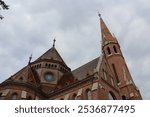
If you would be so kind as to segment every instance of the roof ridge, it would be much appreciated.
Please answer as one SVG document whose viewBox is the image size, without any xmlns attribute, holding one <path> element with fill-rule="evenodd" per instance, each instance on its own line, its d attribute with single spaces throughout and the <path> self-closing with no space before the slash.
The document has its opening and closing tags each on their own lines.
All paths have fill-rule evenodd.
<svg viewBox="0 0 150 117">
<path fill-rule="evenodd" d="M 75 71 L 75 70 L 80 68 L 92 62 L 100 57 L 101 56 L 97 57 L 94 59 L 84 64 L 83 64 L 79 67 L 73 70 L 72 71 L 72 72 Z"/>
<path fill-rule="evenodd" d="M 87 75 L 93 74 L 94 70 L 95 68 L 96 70 L 99 60 L 100 56 L 92 60 L 85 64 L 84 64 L 76 69 L 75 68 L 72 72 L 75 78 L 79 80 L 81 80 L 87 77 Z"/>
<path fill-rule="evenodd" d="M 67 66 L 60 54 L 58 52 L 56 48 L 54 47 L 51 48 L 47 50 L 47 51 L 34 61 L 34 62 L 37 61 L 44 59 L 50 59 L 62 62 L 65 66 Z"/>
</svg>

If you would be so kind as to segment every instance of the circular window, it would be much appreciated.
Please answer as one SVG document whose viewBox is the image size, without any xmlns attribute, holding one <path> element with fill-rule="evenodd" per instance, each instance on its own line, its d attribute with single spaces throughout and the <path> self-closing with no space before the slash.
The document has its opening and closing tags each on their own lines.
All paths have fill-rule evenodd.
<svg viewBox="0 0 150 117">
<path fill-rule="evenodd" d="M 52 73 L 46 73 L 44 77 L 45 80 L 49 82 L 54 81 L 54 78 Z"/>
</svg>

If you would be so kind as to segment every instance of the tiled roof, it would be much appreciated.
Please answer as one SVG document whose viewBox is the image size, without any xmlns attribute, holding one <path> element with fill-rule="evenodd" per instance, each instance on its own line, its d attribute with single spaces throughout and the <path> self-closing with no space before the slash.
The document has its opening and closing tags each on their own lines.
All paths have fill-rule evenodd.
<svg viewBox="0 0 150 117">
<path fill-rule="evenodd" d="M 12 76 L 7 80 L 4 82 L 11 81 L 20 81 L 26 83 L 28 83 L 30 79 L 30 82 L 32 79 L 32 83 L 36 83 L 40 82 L 38 78 L 36 72 L 35 74 L 35 70 L 34 72 L 30 66 L 29 64 L 28 66 L 26 66 L 22 69 Z"/>
<path fill-rule="evenodd" d="M 47 51 L 41 56 L 36 60 L 34 61 L 44 60 L 48 60 L 49 59 L 58 61 L 64 64 L 65 66 L 66 64 L 63 60 L 59 53 L 58 52 L 55 48 L 56 47 L 53 47 L 51 48 Z"/>
<path fill-rule="evenodd" d="M 76 79 L 81 80 L 87 77 L 87 75 L 92 75 L 94 71 L 94 68 L 95 70 L 97 66 L 99 61 L 100 57 L 97 57 L 97 58 L 89 62 L 74 70 L 72 72 L 75 78 L 78 78 Z"/>
</svg>

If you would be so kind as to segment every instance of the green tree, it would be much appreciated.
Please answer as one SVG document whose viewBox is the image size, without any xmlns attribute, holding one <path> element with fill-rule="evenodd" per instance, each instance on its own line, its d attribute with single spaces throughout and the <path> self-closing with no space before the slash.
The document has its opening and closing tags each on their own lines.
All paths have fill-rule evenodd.
<svg viewBox="0 0 150 117">
<path fill-rule="evenodd" d="M 8 10 L 9 9 L 9 5 L 7 5 L 4 1 L 0 0 L 0 10 Z M 0 13 L 0 19 L 2 20 L 4 18 Z"/>
</svg>

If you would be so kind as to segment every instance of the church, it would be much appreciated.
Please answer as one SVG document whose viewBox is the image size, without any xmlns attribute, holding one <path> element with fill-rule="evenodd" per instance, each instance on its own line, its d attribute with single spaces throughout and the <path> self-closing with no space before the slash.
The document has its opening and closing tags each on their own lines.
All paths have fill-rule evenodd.
<svg viewBox="0 0 150 117">
<path fill-rule="evenodd" d="M 102 52 L 99 57 L 95 58 L 87 63 L 73 70 L 70 69 L 65 62 L 62 57 L 57 50 L 55 46 L 55 39 L 53 44 L 54 45 L 38 58 L 31 63 L 31 56 L 28 65 L 23 68 L 19 71 L 18 71 L 0 84 L 0 99 L 3 100 L 141 100 L 142 97 L 138 88 L 134 82 L 128 68 L 124 57 L 119 44 L 115 36 L 111 34 L 104 21 L 100 16 L 101 41 L 101 48 L 100 46 Z"/>
</svg>

